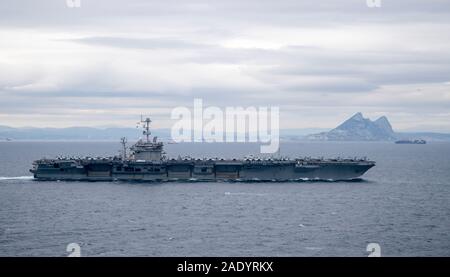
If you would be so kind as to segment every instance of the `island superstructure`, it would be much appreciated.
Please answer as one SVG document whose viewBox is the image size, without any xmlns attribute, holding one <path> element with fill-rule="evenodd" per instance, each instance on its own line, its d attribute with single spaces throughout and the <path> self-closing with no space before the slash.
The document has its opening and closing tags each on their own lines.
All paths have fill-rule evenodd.
<svg viewBox="0 0 450 277">
<path fill-rule="evenodd" d="M 151 138 L 150 126 L 151 118 L 141 119 L 144 138 L 137 141 L 130 149 L 130 154 L 127 156 L 126 139 L 122 137 L 122 155 L 111 157 L 58 158 L 52 159 L 41 159 L 34 162 L 31 170 L 36 180 L 66 180 L 89 181 L 205 181 L 294 181 L 317 180 L 350 180 L 360 178 L 367 170 L 376 165 L 374 161 L 363 159 L 325 159 L 303 158 L 246 158 L 242 159 L 198 158 L 167 158 L 164 153 L 162 142 L 157 141 L 157 137 Z"/>
</svg>

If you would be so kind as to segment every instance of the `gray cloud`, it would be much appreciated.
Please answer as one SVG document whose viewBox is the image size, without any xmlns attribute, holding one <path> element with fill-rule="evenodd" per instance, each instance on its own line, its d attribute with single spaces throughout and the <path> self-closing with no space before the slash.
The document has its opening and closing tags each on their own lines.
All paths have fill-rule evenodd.
<svg viewBox="0 0 450 277">
<path fill-rule="evenodd" d="M 0 124 L 24 125 L 27 113 L 35 116 L 47 125 L 102 124 L 109 119 L 122 122 L 146 110 L 163 119 L 175 105 L 191 105 L 193 98 L 200 97 L 209 105 L 279 105 L 282 111 L 284 127 L 333 127 L 337 118 L 360 111 L 375 115 L 386 113 L 398 128 L 413 129 L 418 126 L 442 124 L 442 130 L 450 131 L 450 124 L 437 119 L 450 108 L 450 37 L 450 2 L 442 0 L 432 1 L 383 1 L 380 9 L 368 9 L 365 0 L 337 1 L 260 0 L 238 1 L 121 1 L 117 0 L 81 1 L 81 8 L 67 9 L 64 0 L 40 1 L 0 1 Z"/>
<path fill-rule="evenodd" d="M 88 37 L 86 38 L 74 39 L 71 41 L 82 43 L 94 45 L 123 48 L 153 49 L 196 49 L 200 50 L 204 48 L 214 47 L 207 45 L 191 42 L 189 42 L 177 39 L 158 38 L 144 39 L 133 38 L 115 37 Z"/>
</svg>

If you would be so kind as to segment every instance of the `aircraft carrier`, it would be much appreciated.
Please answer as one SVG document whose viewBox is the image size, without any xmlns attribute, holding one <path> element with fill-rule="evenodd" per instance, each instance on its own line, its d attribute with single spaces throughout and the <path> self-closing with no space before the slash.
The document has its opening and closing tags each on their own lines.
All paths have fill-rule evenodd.
<svg viewBox="0 0 450 277">
<path fill-rule="evenodd" d="M 293 181 L 324 180 L 329 181 L 352 180 L 360 178 L 365 172 L 375 165 L 374 161 L 363 159 L 325 159 L 303 158 L 246 158 L 242 159 L 180 158 L 168 158 L 164 155 L 162 142 L 158 142 L 156 137 L 151 138 L 150 125 L 151 119 L 142 120 L 145 138 L 138 141 L 130 148 L 131 153 L 127 154 L 126 139 L 122 137 L 122 155 L 112 157 L 98 157 L 41 159 L 34 162 L 31 171 L 34 175 L 34 179 L 39 180 L 107 181 L 153 181 L 157 182 L 172 181 L 240 181 L 244 182 L 261 181 Z"/>
</svg>

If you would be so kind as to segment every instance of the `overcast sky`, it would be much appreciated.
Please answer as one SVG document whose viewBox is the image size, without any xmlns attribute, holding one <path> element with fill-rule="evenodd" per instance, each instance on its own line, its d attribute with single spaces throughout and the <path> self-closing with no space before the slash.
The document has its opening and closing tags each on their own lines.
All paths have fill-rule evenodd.
<svg viewBox="0 0 450 277">
<path fill-rule="evenodd" d="M 332 128 L 358 111 L 373 119 L 386 114 L 396 130 L 435 131 L 450 132 L 450 1 L 381 0 L 381 8 L 369 8 L 364 0 L 335 1 L 229 0 L 214 1 L 82 0 L 80 8 L 68 8 L 65 0 L 32 1 L 0 0 L 0 125 L 19 126 L 132 126 L 141 113 L 153 116 L 155 127 L 170 127 L 170 110 L 177 106 L 192 106 L 194 98 L 202 98 L 205 105 L 228 106 L 280 106 L 282 128 Z"/>
</svg>

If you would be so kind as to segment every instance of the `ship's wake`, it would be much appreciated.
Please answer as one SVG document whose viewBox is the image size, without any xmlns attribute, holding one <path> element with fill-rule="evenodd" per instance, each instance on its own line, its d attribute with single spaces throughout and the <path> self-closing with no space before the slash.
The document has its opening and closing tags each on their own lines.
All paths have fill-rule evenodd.
<svg viewBox="0 0 450 277">
<path fill-rule="evenodd" d="M 33 179 L 33 176 L 12 176 L 14 177 L 6 176 L 0 176 L 0 181 L 5 180 L 29 180 Z"/>
<path fill-rule="evenodd" d="M 226 192 L 223 194 L 228 195 L 242 195 L 247 196 L 245 195 L 250 196 L 264 196 L 268 194 L 262 193 L 258 193 L 242 192 Z"/>
<path fill-rule="evenodd" d="M 248 180 L 241 180 L 239 179 L 226 181 L 229 182 L 252 183 L 316 183 L 314 182 L 323 183 L 353 183 L 368 182 L 368 181 L 362 178 L 344 179 L 330 179 L 310 178 L 302 178 L 298 179 L 280 180 L 273 179 L 275 180 L 260 180 L 256 179 Z"/>
<path fill-rule="evenodd" d="M 280 180 L 260 180 L 256 179 L 248 180 L 237 179 L 233 180 L 221 180 L 213 181 L 211 182 L 228 183 L 317 183 L 315 182 L 322 183 L 360 183 L 369 182 L 369 181 L 361 178 L 357 178 L 344 180 L 324 179 L 320 179 L 316 178 L 312 179 L 306 178 L 300 178 L 302 179 Z M 120 181 L 127 183 L 164 183 L 177 182 L 184 183 L 182 182 L 191 183 L 207 183 L 212 181 L 188 179 L 188 180 L 152 180 L 132 180 Z M 9 180 L 32 180 L 35 178 L 32 176 L 0 176 L 0 181 Z M 64 180 L 67 181 L 84 181 L 82 180 Z M 56 179 L 52 181 L 60 181 Z"/>
</svg>

